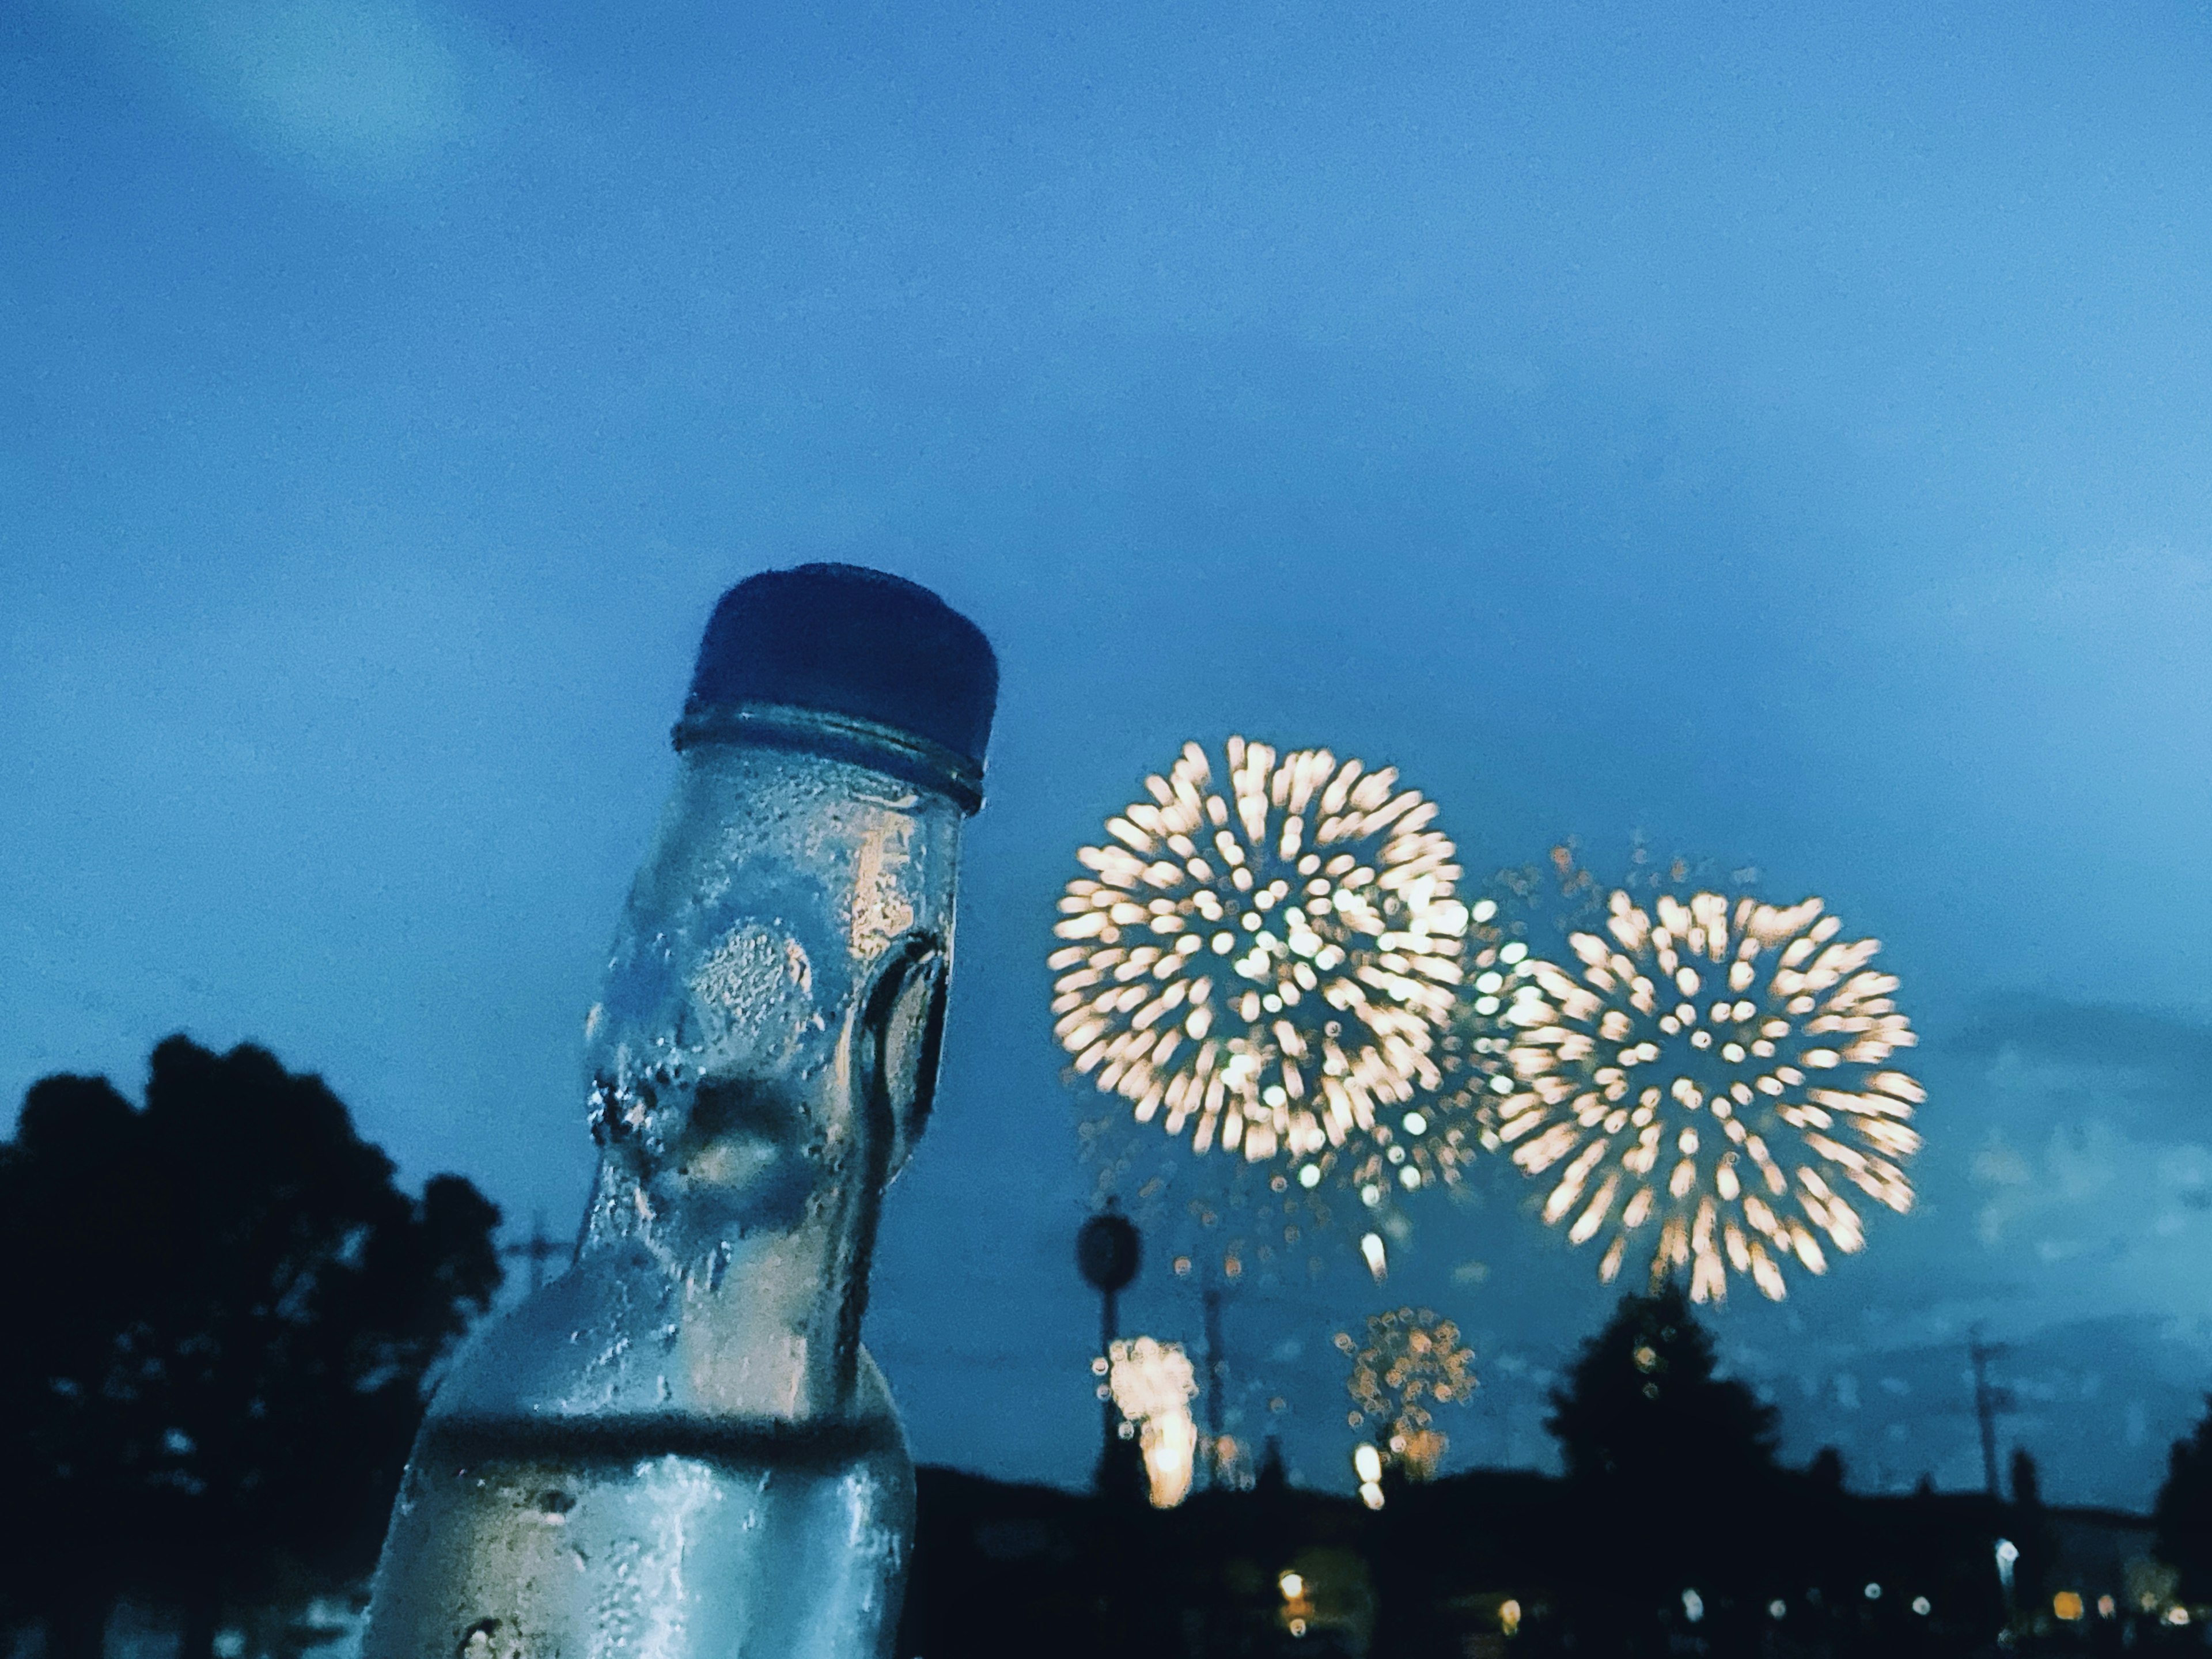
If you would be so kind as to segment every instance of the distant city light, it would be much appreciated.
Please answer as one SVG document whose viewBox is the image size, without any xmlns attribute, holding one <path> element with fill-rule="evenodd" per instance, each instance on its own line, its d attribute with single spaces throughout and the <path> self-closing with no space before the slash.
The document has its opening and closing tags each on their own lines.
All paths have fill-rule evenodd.
<svg viewBox="0 0 2212 1659">
<path fill-rule="evenodd" d="M 2084 1616 L 2085 1607 L 2083 1599 L 2079 1593 L 2069 1589 L 2058 1592 L 2052 1597 L 2052 1611 L 2058 1619 L 2069 1622 L 2079 1621 Z"/>
<path fill-rule="evenodd" d="M 1692 1587 L 1683 1590 L 1681 1594 L 1681 1601 L 1686 1618 L 1690 1623 L 1695 1624 L 1702 1620 L 1705 1611 L 1705 1602 L 1699 1592 Z"/>
<path fill-rule="evenodd" d="M 1917 1615 L 1924 1617 L 1929 1615 L 1932 1610 L 1931 1603 L 1926 1596 L 1915 1596 L 1911 1604 L 1911 1611 Z"/>
<path fill-rule="evenodd" d="M 1787 1607 L 1785 1601 L 1778 1597 L 1768 1603 L 1767 1610 L 1771 1618 L 1779 1621 L 1786 1617 Z"/>
<path fill-rule="evenodd" d="M 1279 1574 L 1277 1582 L 1284 1601 L 1280 1615 L 1288 1632 L 1294 1638 L 1304 1637 L 1309 1627 L 1309 1617 L 1316 1609 L 1307 1596 L 1311 1587 L 1303 1574 L 1292 1569 L 1286 1569 Z"/>
<path fill-rule="evenodd" d="M 1997 1571 L 2002 1585 L 2008 1592 L 2013 1589 L 2014 1567 L 2020 1557 L 2020 1549 L 2011 1540 L 2000 1537 L 1995 1544 L 1995 1556 Z"/>
<path fill-rule="evenodd" d="M 1882 1588 L 1879 1583 L 1869 1582 L 1865 1587 L 1863 1593 L 1866 1599 L 1869 1601 L 1878 1601 L 1882 1594 Z"/>
<path fill-rule="evenodd" d="M 1378 1234 L 1370 1231 L 1363 1235 L 1360 1240 L 1360 1250 L 1373 1279 L 1378 1285 L 1385 1280 L 1388 1270 L 1387 1252 L 1383 1241 Z"/>
<path fill-rule="evenodd" d="M 1500 1604 L 1498 1615 L 1501 1632 L 1508 1637 L 1516 1632 L 1522 1616 L 1522 1610 L 1517 1600 L 1509 1598 Z"/>
<path fill-rule="evenodd" d="M 2186 1607 L 2178 1605 L 2169 1608 L 2165 1616 L 2167 1624 L 2177 1626 L 2186 1626 L 2190 1621 L 2190 1614 Z"/>
<path fill-rule="evenodd" d="M 2096 1606 L 2100 1618 L 2111 1619 L 2116 1616 L 2117 1607 L 2115 1598 L 2108 1593 L 2099 1596 Z"/>
<path fill-rule="evenodd" d="M 1370 1510 L 1379 1510 L 1384 1504 L 1384 1494 L 1380 1485 L 1382 1466 L 1381 1453 L 1373 1443 L 1363 1441 L 1353 1449 L 1352 1462 L 1359 1481 L 1358 1496 Z"/>
</svg>

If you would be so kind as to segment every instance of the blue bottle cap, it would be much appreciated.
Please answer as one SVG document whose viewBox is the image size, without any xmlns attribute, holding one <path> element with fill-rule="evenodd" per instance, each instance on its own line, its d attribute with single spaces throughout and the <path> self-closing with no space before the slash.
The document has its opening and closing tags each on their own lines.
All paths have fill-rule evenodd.
<svg viewBox="0 0 2212 1659">
<path fill-rule="evenodd" d="M 982 632 L 927 588 L 884 573 L 847 564 L 817 563 L 751 576 L 724 593 L 706 627 L 684 714 L 672 732 L 678 750 L 712 742 L 751 742 L 835 754 L 951 795 L 967 812 L 980 807 L 985 751 L 996 703 L 996 658 Z"/>
</svg>

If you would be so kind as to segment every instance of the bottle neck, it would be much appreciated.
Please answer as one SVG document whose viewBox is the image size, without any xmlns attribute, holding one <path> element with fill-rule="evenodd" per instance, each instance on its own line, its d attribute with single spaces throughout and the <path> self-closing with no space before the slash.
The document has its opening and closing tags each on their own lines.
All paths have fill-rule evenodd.
<svg viewBox="0 0 2212 1659">
<path fill-rule="evenodd" d="M 840 1419 L 852 1411 L 879 1195 L 860 1182 L 815 1188 L 806 1195 L 806 1212 L 795 1225 L 776 1231 L 720 1227 L 714 1218 L 657 1203 L 650 1186 L 625 1159 L 603 1158 L 577 1264 L 580 1269 L 629 1281 L 628 1294 L 655 1304 L 665 1406 L 713 1414 L 798 1422 Z"/>
<path fill-rule="evenodd" d="M 784 1420 L 834 1418 L 850 1411 L 860 1364 L 860 1331 L 882 1191 L 927 1118 L 947 966 L 960 814 L 951 799 L 840 758 L 732 743 L 689 749 L 657 842 L 635 883 L 586 1035 L 592 1130 L 602 1154 L 579 1266 L 618 1288 L 622 1395 L 648 1387 L 661 1407 Z"/>
</svg>

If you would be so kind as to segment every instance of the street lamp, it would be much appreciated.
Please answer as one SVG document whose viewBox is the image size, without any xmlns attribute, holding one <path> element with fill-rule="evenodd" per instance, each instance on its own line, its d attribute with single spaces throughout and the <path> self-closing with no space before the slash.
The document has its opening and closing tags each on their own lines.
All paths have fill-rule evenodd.
<svg viewBox="0 0 2212 1659">
<path fill-rule="evenodd" d="M 1120 1212 L 1117 1201 L 1109 1198 L 1105 1210 L 1088 1218 L 1077 1232 L 1075 1259 L 1082 1276 L 1102 1297 L 1101 1338 L 1093 1370 L 1099 1376 L 1103 1444 L 1097 1478 L 1102 1492 L 1115 1491 L 1119 1485 L 1113 1478 L 1120 1449 L 1118 1413 L 1109 1385 L 1112 1346 L 1118 1334 L 1118 1296 L 1134 1279 L 1142 1260 L 1139 1230 Z"/>
</svg>

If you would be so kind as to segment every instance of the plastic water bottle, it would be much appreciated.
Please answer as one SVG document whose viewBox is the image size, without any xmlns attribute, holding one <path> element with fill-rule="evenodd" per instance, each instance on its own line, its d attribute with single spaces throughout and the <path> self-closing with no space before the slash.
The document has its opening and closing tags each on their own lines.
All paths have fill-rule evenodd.
<svg viewBox="0 0 2212 1659">
<path fill-rule="evenodd" d="M 756 576 L 725 595 L 708 625 L 677 741 L 681 769 L 653 847 L 634 885 L 586 1034 L 589 1118 L 601 1163 L 574 1267 L 478 1335 L 459 1358 L 432 1402 L 390 1523 L 363 1641 L 369 1659 L 889 1659 L 913 1529 L 913 1468 L 885 1383 L 859 1340 L 880 1199 L 927 1120 L 942 1028 L 962 822 L 977 805 L 997 669 L 984 636 L 925 589 L 854 567 L 820 565 Z"/>
</svg>

